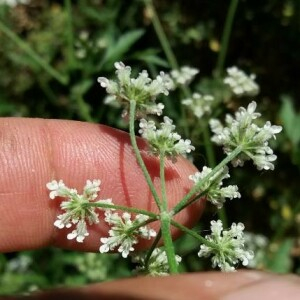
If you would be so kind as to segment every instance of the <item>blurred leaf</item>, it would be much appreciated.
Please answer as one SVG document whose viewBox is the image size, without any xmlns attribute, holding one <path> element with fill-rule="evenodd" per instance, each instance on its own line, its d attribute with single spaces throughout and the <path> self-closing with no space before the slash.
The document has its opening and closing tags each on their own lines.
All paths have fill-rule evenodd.
<svg viewBox="0 0 300 300">
<path fill-rule="evenodd" d="M 125 53 L 130 49 L 132 45 L 138 41 L 144 33 L 145 31 L 141 29 L 136 29 L 138 30 L 133 30 L 126 33 L 121 36 L 116 42 L 112 42 L 107 49 L 105 54 L 101 63 L 102 67 L 105 69 L 106 65 L 110 69 L 114 62 L 121 60 Z"/>
<path fill-rule="evenodd" d="M 73 94 L 77 96 L 80 95 L 82 96 L 83 95 L 88 91 L 94 82 L 94 81 L 90 79 L 86 79 L 74 85 L 71 89 L 71 93 L 73 96 Z"/>
<path fill-rule="evenodd" d="M 169 65 L 167 61 L 161 58 L 157 55 L 159 51 L 155 49 L 150 49 L 152 48 L 136 52 L 132 54 L 132 58 L 139 60 L 146 63 L 153 64 L 158 66 L 167 68 Z"/>
<path fill-rule="evenodd" d="M 84 5 L 81 5 L 80 9 L 83 14 L 92 20 L 102 23 L 107 23 L 115 19 L 119 11 L 120 5 L 115 5 L 113 10 L 112 8 L 108 6 L 107 9 L 105 5 L 104 4 L 101 8 L 101 10 L 97 10 L 93 7 L 89 7 Z"/>
<path fill-rule="evenodd" d="M 291 271 L 292 264 L 292 260 L 290 255 L 292 247 L 293 247 L 293 240 L 291 239 L 287 239 L 281 243 L 278 248 L 275 252 L 269 259 L 267 263 L 267 266 L 268 270 L 278 273 L 287 273 Z"/>
<path fill-rule="evenodd" d="M 289 96 L 282 96 L 282 105 L 280 110 L 279 115 L 282 121 L 283 126 L 286 134 L 293 144 L 293 145 L 297 145 L 299 143 L 300 139 L 300 114 L 296 113 L 293 105 L 292 100 Z"/>
</svg>

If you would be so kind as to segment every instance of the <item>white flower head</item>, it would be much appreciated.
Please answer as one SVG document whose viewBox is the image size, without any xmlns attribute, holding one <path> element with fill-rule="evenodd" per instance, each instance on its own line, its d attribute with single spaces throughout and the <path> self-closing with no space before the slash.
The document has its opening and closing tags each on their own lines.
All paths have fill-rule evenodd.
<svg viewBox="0 0 300 300">
<path fill-rule="evenodd" d="M 54 180 L 46 184 L 46 186 L 50 191 L 49 196 L 51 200 L 57 197 L 67 198 L 66 200 L 61 202 L 60 207 L 62 211 L 66 211 L 62 214 L 58 215 L 56 221 L 54 222 L 54 226 L 60 229 L 65 228 L 70 228 L 75 226 L 75 229 L 67 235 L 67 239 L 76 239 L 77 242 L 82 243 L 89 234 L 86 226 L 99 223 L 99 215 L 94 211 L 98 208 L 88 205 L 88 204 L 92 202 L 97 198 L 101 182 L 100 180 L 87 180 L 86 184 L 83 190 L 83 194 L 79 195 L 76 189 L 71 189 L 66 186 L 65 185 L 62 180 L 58 181 Z M 112 200 L 110 198 L 105 200 L 99 200 L 95 202 L 106 204 L 112 204 Z M 111 209 L 103 209 L 107 211 Z"/>
<path fill-rule="evenodd" d="M 174 161 L 177 155 L 184 155 L 191 152 L 191 151 L 195 150 L 195 147 L 191 145 L 191 141 L 187 139 L 183 140 L 179 134 L 174 131 L 176 127 L 171 119 L 164 115 L 164 121 L 160 125 L 160 129 L 157 129 L 154 121 L 148 121 L 142 118 L 139 125 L 140 129 L 139 132 L 143 138 L 147 140 L 150 146 L 150 152 L 155 155 L 157 155 L 163 152 L 166 156 L 171 157 Z"/>
<path fill-rule="evenodd" d="M 234 66 L 235 67 L 228 68 L 227 71 L 227 77 L 225 77 L 224 82 L 225 84 L 229 85 L 229 86 L 234 94 L 238 96 L 254 96 L 258 94 L 259 92 L 259 87 L 257 83 L 255 81 L 256 76 L 253 74 L 249 75 L 251 76 L 246 75 L 243 71 Z"/>
<path fill-rule="evenodd" d="M 143 225 L 149 218 L 148 216 L 137 214 L 133 221 L 130 213 L 125 212 L 121 216 L 117 213 L 114 213 L 110 211 L 105 211 L 105 221 L 112 227 L 109 231 L 109 237 L 105 237 L 99 238 L 102 244 L 99 249 L 100 253 L 105 253 L 118 247 L 118 252 L 120 252 L 125 259 L 128 256 L 130 252 L 134 251 L 134 245 L 138 243 L 138 238 L 150 239 L 156 236 L 156 232 L 152 229 L 145 225 Z"/>
<path fill-rule="evenodd" d="M 166 253 L 163 249 L 159 248 L 155 248 L 151 254 L 148 260 L 148 262 L 146 262 L 146 255 L 142 254 L 138 254 L 133 256 L 133 262 L 138 263 L 139 263 L 139 266 L 135 269 L 139 272 L 150 275 L 151 276 L 165 276 L 169 275 L 169 266 L 167 257 Z M 180 256 L 176 255 L 175 258 L 178 265 L 182 260 Z"/>
<path fill-rule="evenodd" d="M 211 95 L 202 95 L 198 93 L 194 93 L 191 98 L 184 99 L 182 100 L 182 104 L 187 106 L 193 113 L 196 117 L 200 119 L 203 115 L 209 114 L 211 113 L 211 109 L 214 99 L 215 98 Z"/>
<path fill-rule="evenodd" d="M 204 166 L 202 172 L 197 172 L 193 175 L 189 175 L 189 179 L 195 182 L 195 184 L 199 184 L 202 180 L 205 183 L 200 186 L 200 192 L 205 191 L 206 199 L 219 208 L 221 208 L 225 202 L 227 197 L 231 200 L 234 198 L 240 198 L 241 196 L 236 185 L 230 185 L 226 187 L 222 187 L 223 183 L 222 180 L 230 177 L 227 166 L 223 168 L 211 176 L 209 175 L 212 171 L 212 169 Z"/>
<path fill-rule="evenodd" d="M 245 242 L 243 235 L 244 225 L 241 223 L 232 223 L 230 230 L 223 230 L 223 225 L 220 219 L 217 221 L 211 221 L 211 234 L 204 236 L 211 245 L 201 245 L 198 254 L 199 257 L 207 257 L 212 256 L 212 266 L 214 267 L 218 266 L 221 270 L 226 272 L 235 270 L 234 266 L 240 261 L 242 262 L 243 266 L 247 266 L 249 264 L 249 260 L 253 259 L 254 255 L 252 251 L 247 251 L 244 246 Z"/>
<path fill-rule="evenodd" d="M 280 126 L 272 125 L 268 120 L 263 127 L 260 127 L 253 122 L 260 116 L 260 113 L 255 112 L 256 108 L 256 102 L 252 101 L 247 108 L 242 107 L 236 112 L 234 117 L 228 114 L 225 120 L 227 126 L 224 127 L 221 122 L 215 119 L 210 120 L 210 127 L 214 134 L 212 141 L 219 145 L 223 145 L 223 149 L 226 154 L 230 154 L 233 150 L 239 146 L 242 147 L 242 153 L 235 158 L 231 163 L 235 166 L 242 166 L 246 160 L 252 159 L 258 170 L 274 170 L 274 165 L 273 163 L 276 159 L 276 155 L 273 154 L 273 150 L 269 147 L 268 143 L 271 138 L 275 138 L 275 135 L 282 131 L 282 127 Z"/>
<path fill-rule="evenodd" d="M 170 74 L 176 85 L 188 85 L 194 78 L 199 72 L 199 70 L 198 69 L 187 66 L 183 66 L 178 70 L 172 70 L 170 73 Z"/>
<path fill-rule="evenodd" d="M 149 77 L 148 72 L 144 70 L 135 78 L 131 78 L 131 67 L 127 66 L 122 62 L 116 62 L 115 64 L 117 79 L 116 81 L 108 79 L 104 77 L 99 77 L 98 81 L 101 87 L 105 88 L 110 97 L 109 101 L 105 103 L 114 104 L 115 100 L 120 103 L 124 108 L 123 116 L 127 116 L 129 103 L 133 99 L 136 103 L 136 117 L 141 118 L 148 114 L 155 114 L 161 116 L 164 106 L 162 103 L 156 103 L 156 98 L 161 94 L 168 95 L 170 90 L 172 90 L 174 86 L 173 82 L 169 75 L 162 72 L 153 80 Z"/>
</svg>

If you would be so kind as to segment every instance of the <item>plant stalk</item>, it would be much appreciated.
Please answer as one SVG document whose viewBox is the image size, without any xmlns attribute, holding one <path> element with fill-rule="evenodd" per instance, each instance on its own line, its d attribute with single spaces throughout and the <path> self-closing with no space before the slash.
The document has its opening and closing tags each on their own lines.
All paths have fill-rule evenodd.
<svg viewBox="0 0 300 300">
<path fill-rule="evenodd" d="M 130 102 L 130 109 L 129 126 L 129 130 L 130 138 L 133 149 L 134 152 L 139 165 L 141 168 L 144 176 L 146 180 L 151 192 L 158 207 L 161 211 L 161 202 L 157 193 L 154 186 L 149 173 L 142 158 L 141 154 L 137 145 L 137 144 L 134 127 L 135 116 L 136 108 L 136 103 L 133 99 Z"/>
<path fill-rule="evenodd" d="M 231 35 L 232 27 L 239 0 L 231 0 L 229 8 L 227 14 L 224 28 L 221 41 L 221 46 L 217 61 L 216 69 L 215 73 L 217 77 L 221 77 L 224 68 L 225 60 L 227 54 L 230 36 Z"/>
<path fill-rule="evenodd" d="M 206 177 L 193 187 L 187 195 L 174 207 L 172 211 L 173 215 L 177 214 L 179 212 L 184 208 L 186 207 L 189 202 L 190 198 L 196 193 L 199 192 L 200 188 L 212 177 L 220 170 L 226 165 L 240 153 L 241 153 L 243 149 L 242 146 L 238 146 L 238 147 L 234 149 L 231 153 L 216 166 Z"/>
<path fill-rule="evenodd" d="M 1 31 L 10 39 L 22 50 L 38 65 L 43 69 L 50 75 L 58 81 L 63 85 L 67 85 L 69 81 L 68 77 L 64 75 L 61 74 L 56 70 L 46 61 L 33 50 L 30 46 L 30 45 L 25 42 L 1 21 L 0 22 L 0 31 Z"/>
</svg>

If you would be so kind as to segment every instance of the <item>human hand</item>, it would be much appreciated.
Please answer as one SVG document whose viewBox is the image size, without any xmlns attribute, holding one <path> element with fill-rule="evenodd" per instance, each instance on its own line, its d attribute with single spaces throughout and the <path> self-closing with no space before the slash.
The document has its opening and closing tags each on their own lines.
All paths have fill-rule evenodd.
<svg viewBox="0 0 300 300">
<path fill-rule="evenodd" d="M 86 180 L 100 178 L 102 182 L 101 196 L 113 198 L 115 204 L 130 205 L 151 210 L 155 208 L 147 185 L 132 153 L 128 136 L 124 133 L 108 127 L 78 122 L 34 119 L 5 118 L 0 120 L 0 203 L 1 218 L 0 223 L 0 251 L 5 252 L 37 248 L 52 245 L 75 250 L 98 251 L 100 236 L 108 231 L 103 221 L 90 231 L 90 235 L 83 244 L 68 240 L 62 230 L 57 231 L 53 225 L 58 209 L 58 204 L 49 200 L 45 184 L 52 179 L 63 179 L 68 185 L 78 188 L 82 187 Z M 66 298 L 79 299 L 102 297 L 102 299 L 222 299 L 250 299 L 262 297 L 273 299 L 300 299 L 299 279 L 294 277 L 279 278 L 274 275 L 248 272 L 238 272 L 233 274 L 209 273 L 180 275 L 163 278 L 136 278 L 94 285 L 76 289 L 64 289 L 34 296 L 40 299 Z M 168 163 L 166 169 L 166 184 L 171 205 L 177 202 L 192 186 L 187 176 L 195 172 L 195 167 L 181 157 L 176 164 Z M 200 202 L 192 206 L 178 215 L 177 221 L 190 226 L 198 219 L 204 205 Z M 157 188 L 159 185 L 158 175 L 159 169 L 156 159 L 146 158 L 146 164 Z M 140 148 L 144 143 L 140 141 Z"/>
</svg>

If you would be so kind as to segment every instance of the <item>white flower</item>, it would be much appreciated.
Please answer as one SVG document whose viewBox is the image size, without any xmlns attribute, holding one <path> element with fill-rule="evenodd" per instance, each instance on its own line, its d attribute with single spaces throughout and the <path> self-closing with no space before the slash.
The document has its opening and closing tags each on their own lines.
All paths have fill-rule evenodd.
<svg viewBox="0 0 300 300">
<path fill-rule="evenodd" d="M 199 70 L 195 68 L 192 68 L 188 66 L 184 66 L 177 70 L 172 70 L 170 73 L 172 78 L 177 85 L 188 85 L 194 78 L 199 72 Z"/>
<path fill-rule="evenodd" d="M 182 100 L 182 104 L 188 106 L 191 111 L 193 112 L 196 117 L 200 119 L 203 115 L 208 114 L 211 112 L 211 106 L 214 100 L 214 97 L 210 95 L 202 95 L 198 93 L 194 93 L 191 98 L 184 99 Z"/>
<path fill-rule="evenodd" d="M 206 194 L 206 199 L 219 208 L 222 207 L 226 200 L 225 198 L 229 198 L 231 200 L 234 198 L 240 198 L 241 196 L 236 185 L 230 185 L 226 187 L 222 187 L 222 180 L 230 177 L 227 166 L 225 167 L 218 172 L 212 176 L 206 181 L 206 177 L 212 172 L 212 169 L 204 166 L 202 172 L 197 172 L 193 175 L 189 175 L 189 179 L 193 181 L 197 184 L 204 181 L 200 188 L 200 192 L 202 191 L 206 191 L 205 196 Z"/>
<path fill-rule="evenodd" d="M 171 119 L 164 115 L 164 121 L 160 125 L 160 129 L 157 129 L 155 124 L 153 120 L 148 121 L 142 118 L 139 125 L 140 129 L 139 132 L 143 138 L 148 141 L 151 149 L 150 152 L 153 154 L 158 155 L 163 152 L 167 156 L 172 157 L 173 161 L 178 154 L 183 155 L 190 152 L 195 149 L 191 144 L 191 141 L 187 139 L 183 140 L 179 134 L 174 131 L 176 127 Z"/>
<path fill-rule="evenodd" d="M 90 225 L 99 223 L 99 215 L 94 211 L 98 208 L 89 205 L 87 205 L 96 199 L 100 190 L 101 180 L 87 180 L 82 195 L 79 195 L 76 189 L 71 189 L 66 186 L 65 185 L 62 180 L 58 181 L 54 180 L 46 184 L 46 187 L 50 190 L 49 197 L 52 199 L 59 197 L 66 198 L 66 201 L 62 201 L 60 205 L 61 210 L 66 212 L 65 213 L 58 215 L 56 221 L 54 222 L 54 226 L 60 229 L 65 228 L 70 228 L 75 226 L 75 229 L 67 235 L 67 239 L 76 239 L 77 242 L 84 242 L 85 237 L 89 235 L 87 228 L 87 224 Z M 105 200 L 99 200 L 95 203 L 112 204 L 112 199 L 107 199 Z M 103 209 L 107 211 L 112 209 Z"/>
<path fill-rule="evenodd" d="M 252 122 L 260 116 L 260 113 L 255 112 L 256 108 L 256 102 L 252 101 L 246 109 L 242 107 L 235 113 L 235 117 L 227 115 L 225 121 L 227 125 L 225 128 L 218 120 L 214 119 L 210 120 L 210 125 L 214 135 L 211 140 L 219 145 L 223 145 L 223 149 L 226 154 L 230 154 L 237 146 L 242 146 L 242 153 L 235 158 L 231 163 L 235 166 L 242 166 L 246 160 L 252 159 L 259 170 L 265 169 L 266 170 L 273 170 L 275 165 L 271 162 L 275 162 L 277 156 L 273 154 L 273 150 L 268 145 L 268 141 L 281 131 L 283 127 L 272 125 L 268 120 L 262 128 Z"/>
<path fill-rule="evenodd" d="M 54 199 L 56 197 L 68 197 L 68 196 L 72 197 L 72 195 L 76 195 L 77 194 L 77 190 L 75 189 L 70 189 L 67 187 L 65 185 L 62 180 L 59 180 L 58 182 L 55 180 L 52 181 L 46 184 L 46 187 L 51 191 L 49 194 L 50 199 Z"/>
<path fill-rule="evenodd" d="M 217 221 L 211 221 L 211 235 L 204 236 L 211 245 L 201 245 L 198 254 L 199 257 L 207 257 L 212 256 L 212 266 L 214 267 L 218 266 L 221 270 L 226 272 L 235 270 L 234 265 L 241 261 L 244 266 L 248 266 L 249 260 L 253 259 L 254 255 L 252 251 L 248 251 L 244 249 L 245 240 L 243 236 L 244 225 L 241 223 L 235 224 L 234 222 L 229 230 L 223 230 L 222 222 L 219 220 Z"/>
<path fill-rule="evenodd" d="M 134 255 L 133 258 L 133 262 L 141 264 L 136 268 L 137 271 L 148 274 L 152 276 L 164 276 L 169 275 L 169 266 L 167 256 L 165 251 L 160 248 L 155 248 L 151 254 L 148 261 L 146 266 L 146 260 L 145 262 L 146 255 Z M 180 256 L 176 255 L 175 258 L 178 265 L 182 260 Z"/>
<path fill-rule="evenodd" d="M 114 104 L 115 100 L 125 107 L 124 108 L 123 116 L 128 115 L 128 106 L 130 101 L 133 100 L 136 102 L 136 107 L 137 111 L 136 116 L 140 118 L 148 114 L 155 114 L 161 116 L 164 105 L 161 103 L 156 104 L 155 99 L 161 94 L 168 95 L 170 90 L 173 89 L 173 82 L 169 75 L 162 72 L 153 80 L 149 77 L 148 72 L 144 70 L 135 78 L 131 78 L 131 67 L 127 66 L 121 62 L 116 62 L 115 64 L 117 79 L 116 81 L 110 80 L 104 77 L 99 77 L 98 81 L 103 88 L 106 88 L 106 92 L 110 95 L 109 101 L 106 101 L 106 103 Z"/>
<path fill-rule="evenodd" d="M 147 216 L 138 214 L 133 221 L 131 218 L 131 214 L 126 212 L 121 215 L 120 217 L 118 213 L 113 213 L 110 211 L 105 211 L 105 220 L 108 224 L 112 226 L 109 232 L 109 237 L 99 238 L 102 244 L 98 250 L 102 253 L 109 252 L 110 250 L 114 250 L 117 246 L 119 251 L 125 259 L 131 251 L 134 251 L 134 245 L 138 243 L 138 238 L 150 239 L 156 236 L 156 232 L 152 229 L 147 226 L 142 226 L 142 224 L 150 218 Z"/>
<path fill-rule="evenodd" d="M 259 87 L 255 81 L 254 82 L 256 75 L 252 74 L 248 76 L 241 70 L 234 66 L 235 67 L 228 68 L 227 70 L 228 76 L 224 79 L 224 83 L 228 85 L 229 85 L 232 90 L 233 93 L 238 96 L 254 96 L 258 94 L 259 92 Z"/>
</svg>

